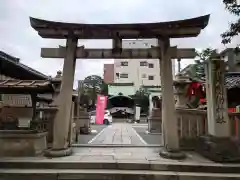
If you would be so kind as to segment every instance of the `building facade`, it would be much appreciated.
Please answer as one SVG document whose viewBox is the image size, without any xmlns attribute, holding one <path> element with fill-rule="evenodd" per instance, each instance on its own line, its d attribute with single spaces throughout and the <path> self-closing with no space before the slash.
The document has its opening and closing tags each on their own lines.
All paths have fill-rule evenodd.
<svg viewBox="0 0 240 180">
<path fill-rule="evenodd" d="M 104 73 L 103 78 L 104 76 L 104 82 L 108 84 L 110 83 L 114 83 L 114 64 L 104 64 Z"/>
<path fill-rule="evenodd" d="M 115 59 L 114 62 L 114 83 L 133 83 L 136 89 L 138 89 L 142 86 L 161 86 L 160 71 L 159 60 L 157 59 Z M 123 40 L 122 44 L 123 44 L 122 48 L 151 48 L 151 46 L 157 46 L 157 40 L 155 39 L 145 39 L 141 40 Z M 175 73 L 175 64 L 173 60 L 173 72 L 173 76 Z"/>
<path fill-rule="evenodd" d="M 226 70 L 229 72 L 240 72 L 240 53 L 236 53 L 234 48 L 228 48 L 226 49 L 220 53 L 221 57 L 226 63 Z"/>
</svg>

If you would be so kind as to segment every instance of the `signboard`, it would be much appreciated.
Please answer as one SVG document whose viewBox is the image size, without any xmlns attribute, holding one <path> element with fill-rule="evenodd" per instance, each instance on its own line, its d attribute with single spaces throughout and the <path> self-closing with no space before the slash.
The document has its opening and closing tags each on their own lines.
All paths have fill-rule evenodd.
<svg viewBox="0 0 240 180">
<path fill-rule="evenodd" d="M 136 121 L 140 120 L 140 117 L 141 107 L 136 106 L 135 109 L 135 119 Z"/>
<path fill-rule="evenodd" d="M 107 96 L 98 95 L 97 98 L 96 114 L 96 124 L 103 124 L 104 117 L 106 105 L 107 103 Z"/>
<path fill-rule="evenodd" d="M 31 96 L 29 95 L 13 94 L 3 94 L 2 97 L 3 104 L 8 106 L 21 107 L 32 107 L 32 105 Z"/>
</svg>

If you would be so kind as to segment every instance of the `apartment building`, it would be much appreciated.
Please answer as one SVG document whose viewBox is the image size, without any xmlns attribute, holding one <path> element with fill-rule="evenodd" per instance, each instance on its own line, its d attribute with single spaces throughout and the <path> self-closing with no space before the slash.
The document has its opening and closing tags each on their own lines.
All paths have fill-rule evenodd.
<svg viewBox="0 0 240 180">
<path fill-rule="evenodd" d="M 114 62 L 114 83 L 134 83 L 135 88 L 138 89 L 142 86 L 161 86 L 160 71 L 159 60 L 157 59 L 115 59 Z M 156 46 L 157 44 L 157 40 L 155 39 L 144 39 L 142 40 L 123 40 L 123 48 L 151 48 L 151 46 Z M 172 60 L 173 64 L 173 76 L 175 73 L 175 64 Z"/>
</svg>

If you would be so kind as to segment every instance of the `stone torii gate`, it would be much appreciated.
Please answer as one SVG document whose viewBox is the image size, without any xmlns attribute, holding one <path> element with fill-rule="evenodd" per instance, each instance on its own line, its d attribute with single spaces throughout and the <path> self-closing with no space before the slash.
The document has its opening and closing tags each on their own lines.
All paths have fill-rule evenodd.
<svg viewBox="0 0 240 180">
<path fill-rule="evenodd" d="M 42 48 L 41 52 L 41 56 L 47 58 L 64 58 L 63 75 L 61 89 L 60 93 L 59 110 L 54 121 L 54 140 L 52 150 L 48 152 L 48 155 L 57 156 L 71 155 L 71 150 L 68 146 L 68 135 L 71 110 L 71 102 L 76 58 L 93 59 L 100 59 L 104 58 L 111 59 L 120 58 L 135 59 L 159 59 L 161 71 L 160 72 L 162 86 L 163 104 L 162 114 L 164 139 L 165 147 L 161 150 L 160 155 L 167 158 L 183 158 L 184 156 L 179 149 L 179 141 L 177 125 L 177 121 L 175 113 L 175 108 L 173 87 L 172 68 L 171 58 L 194 58 L 196 54 L 194 49 L 177 49 L 177 47 L 170 47 L 170 38 L 176 38 L 195 37 L 199 35 L 202 29 L 203 29 L 207 26 L 209 19 L 209 15 L 178 21 L 163 22 L 157 23 L 125 24 L 79 24 L 56 22 L 32 18 L 30 18 L 31 25 L 38 33 L 43 38 L 62 39 L 66 39 L 66 47 L 52 48 Z M 122 49 L 122 39 L 140 39 L 152 38 L 158 38 L 158 46 L 147 49 Z M 84 46 L 77 47 L 78 39 L 112 39 L 113 45 L 113 49 L 85 49 Z"/>
</svg>

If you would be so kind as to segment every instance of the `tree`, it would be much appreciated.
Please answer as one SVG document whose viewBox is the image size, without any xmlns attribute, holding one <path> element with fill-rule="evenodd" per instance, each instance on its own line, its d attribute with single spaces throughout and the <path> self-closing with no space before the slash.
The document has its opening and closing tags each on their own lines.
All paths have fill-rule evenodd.
<svg viewBox="0 0 240 180">
<path fill-rule="evenodd" d="M 101 86 L 101 90 L 100 94 L 105 95 L 103 96 L 108 96 L 108 84 L 107 84 L 103 81 L 102 85 Z"/>
<path fill-rule="evenodd" d="M 237 16 L 237 20 L 234 22 L 230 23 L 230 25 L 229 30 L 228 30 L 221 35 L 222 37 L 222 43 L 225 44 L 231 43 L 232 38 L 239 35 L 240 31 L 240 5 L 238 0 L 223 0 L 224 5 L 225 3 L 225 8 L 232 14 L 236 16 Z M 238 52 L 239 48 L 239 47 L 237 47 L 236 49 Z"/>
<path fill-rule="evenodd" d="M 148 112 L 149 104 L 149 94 L 146 89 L 145 89 L 141 87 L 140 88 L 137 92 L 136 90 L 136 92 L 133 96 L 133 98 L 135 102 L 135 104 L 139 105 L 141 107 L 142 111 L 142 112 L 146 113 Z"/>
<path fill-rule="evenodd" d="M 207 48 L 199 52 L 197 52 L 197 56 L 198 58 L 199 59 L 195 60 L 195 64 L 194 67 L 193 72 L 190 73 L 193 74 L 193 78 L 197 79 L 195 80 L 200 80 L 204 81 L 205 79 L 205 63 L 215 52 L 215 50 L 211 48 Z"/>
<path fill-rule="evenodd" d="M 93 105 L 95 105 L 97 94 L 102 94 L 102 92 L 105 96 L 107 92 L 108 91 L 106 85 L 101 77 L 96 75 L 90 75 L 85 78 L 83 82 L 85 91 L 88 95 L 90 98 Z"/>
</svg>

